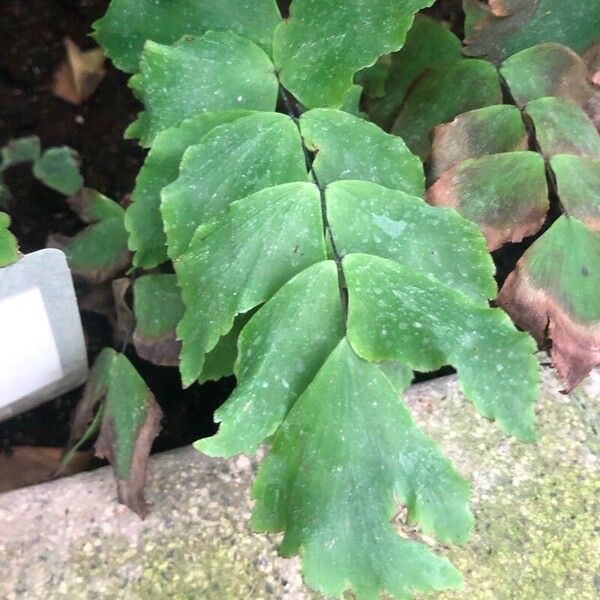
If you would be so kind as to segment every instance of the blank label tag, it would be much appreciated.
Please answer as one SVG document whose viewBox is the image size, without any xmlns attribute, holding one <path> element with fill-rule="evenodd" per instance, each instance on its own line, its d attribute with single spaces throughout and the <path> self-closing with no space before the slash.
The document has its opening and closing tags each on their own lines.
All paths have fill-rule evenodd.
<svg viewBox="0 0 600 600">
<path fill-rule="evenodd" d="M 0 344 L 0 363 L 5 374 L 0 381 L 0 406 L 4 407 L 63 378 L 64 373 L 60 361 L 58 350 L 43 301 L 40 289 L 36 287 L 28 291 L 0 300 L 0 329 L 2 340 Z M 36 365 L 33 370 L 30 365 Z"/>
<path fill-rule="evenodd" d="M 44 401 L 55 397 L 83 383 L 87 376 L 87 358 L 80 318 L 70 272 L 63 253 L 55 249 L 47 249 L 27 255 L 14 265 L 0 269 L 0 421 L 36 406 Z"/>
</svg>

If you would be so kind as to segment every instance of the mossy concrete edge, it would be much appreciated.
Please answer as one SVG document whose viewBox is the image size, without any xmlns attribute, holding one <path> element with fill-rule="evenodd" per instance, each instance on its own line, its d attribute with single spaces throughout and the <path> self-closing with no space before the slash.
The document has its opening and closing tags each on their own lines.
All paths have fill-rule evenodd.
<svg viewBox="0 0 600 600">
<path fill-rule="evenodd" d="M 0 553 L 6 565 L 0 583 L 0 596 L 9 600 L 20 598 L 87 598 L 241 600 L 315 600 L 321 596 L 302 586 L 298 560 L 283 560 L 276 553 L 277 537 L 251 534 L 246 524 L 251 509 L 248 488 L 258 465 L 244 456 L 227 461 L 210 459 L 187 447 L 151 458 L 148 496 L 155 506 L 144 522 L 116 503 L 111 471 L 104 469 L 0 495 Z M 427 596 L 436 600 L 600 600 L 600 374 L 595 373 L 577 393 L 564 397 L 551 370 L 543 369 L 543 394 L 536 408 L 539 442 L 527 445 L 508 438 L 493 424 L 478 416 L 460 392 L 455 376 L 411 387 L 406 398 L 417 421 L 435 439 L 473 486 L 472 506 L 477 522 L 471 541 L 464 547 L 437 547 L 463 571 L 466 585 L 459 591 Z"/>
</svg>

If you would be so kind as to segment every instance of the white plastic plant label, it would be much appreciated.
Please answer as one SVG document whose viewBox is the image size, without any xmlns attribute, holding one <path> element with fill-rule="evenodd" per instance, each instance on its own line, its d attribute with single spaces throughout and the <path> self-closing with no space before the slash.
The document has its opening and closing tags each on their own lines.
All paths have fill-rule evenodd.
<svg viewBox="0 0 600 600">
<path fill-rule="evenodd" d="M 47 249 L 27 255 L 15 264 L 0 269 L 0 422 L 76 387 L 86 380 L 88 367 L 86 351 L 80 318 L 70 272 L 63 253 L 55 249 Z"/>
</svg>

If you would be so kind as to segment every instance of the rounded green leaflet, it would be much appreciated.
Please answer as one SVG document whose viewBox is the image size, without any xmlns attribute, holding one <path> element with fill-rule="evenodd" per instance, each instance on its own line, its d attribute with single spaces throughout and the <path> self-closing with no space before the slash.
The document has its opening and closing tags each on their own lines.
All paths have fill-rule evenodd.
<svg viewBox="0 0 600 600">
<path fill-rule="evenodd" d="M 386 189 L 376 184 L 363 181 L 341 181 L 329 185 L 326 190 L 326 200 L 328 219 L 334 233 L 337 247 L 342 256 L 352 252 L 367 253 L 398 261 L 431 278 L 462 291 L 476 303 L 486 306 L 489 299 L 495 297 L 497 289 L 493 276 L 494 266 L 478 228 L 450 210 L 431 207 L 422 200 L 399 191 Z"/>
<path fill-rule="evenodd" d="M 465 295 L 431 279 L 403 264 L 366 254 L 348 254 L 342 262 L 349 295 L 348 339 L 359 356 L 371 361 L 398 360 L 417 370 L 430 371 L 449 363 L 456 368 L 465 394 L 483 415 L 497 420 L 504 431 L 523 440 L 535 440 L 533 406 L 538 394 L 539 375 L 534 342 L 527 334 L 517 331 L 503 311 L 474 304 Z"/>
<path fill-rule="evenodd" d="M 432 4 L 434 0 L 404 0 L 400 2 L 390 2 L 386 0 L 355 0 L 343 3 L 333 0 L 294 0 L 290 12 L 290 18 L 279 24 L 275 30 L 273 44 L 273 58 L 283 85 L 289 90 L 308 108 L 325 107 L 339 108 L 343 104 L 345 95 L 352 86 L 354 73 L 361 69 L 374 63 L 380 55 L 400 48 L 417 11 Z"/>
<path fill-rule="evenodd" d="M 183 343 L 180 368 L 184 385 L 192 384 L 201 373 L 204 355 L 214 347 L 220 337 L 230 330 L 237 314 L 244 313 L 267 300 L 292 276 L 314 263 L 326 258 L 319 190 L 314 184 L 305 182 L 278 185 L 264 189 L 230 205 L 228 212 L 221 218 L 198 228 L 187 252 L 176 261 L 175 265 L 186 311 L 177 331 Z"/>
<path fill-rule="evenodd" d="M 411 28 L 407 34 L 405 42 L 400 50 L 392 54 L 390 60 L 389 74 L 384 84 L 385 88 L 381 97 L 367 103 L 368 113 L 372 120 L 386 130 L 390 129 L 412 83 L 428 69 L 434 69 L 462 59 L 460 40 L 456 36 L 440 23 L 424 15 L 417 14 Z"/>
<path fill-rule="evenodd" d="M 454 208 L 465 218 L 477 223 L 485 236 L 490 250 L 494 250 L 508 242 L 518 242 L 527 236 L 535 234 L 544 223 L 549 206 L 548 191 L 543 157 L 535 152 L 521 151 L 496 154 L 466 160 L 449 169 L 427 190 L 427 201 L 433 205 Z"/>
<path fill-rule="evenodd" d="M 410 149 L 424 159 L 430 155 L 429 133 L 439 123 L 448 122 L 461 113 L 486 106 L 500 104 L 502 97 L 497 71 L 489 62 L 480 60 L 467 59 L 447 64 L 428 71 L 419 79 L 411 89 L 392 127 L 392 132 L 402 137 Z M 427 110 L 423 111 L 423 106 L 428 106 Z"/>
<path fill-rule="evenodd" d="M 63 146 L 48 149 L 33 162 L 33 174 L 47 186 L 65 195 L 73 195 L 83 187 L 84 182 L 79 170 L 79 159 L 77 153 L 67 146 Z"/>
<path fill-rule="evenodd" d="M 39 137 L 35 136 L 27 136 L 10 141 L 0 149 L 0 172 L 14 166 L 28 162 L 32 162 L 39 158 L 41 153 L 41 145 Z"/>
<path fill-rule="evenodd" d="M 0 268 L 16 262 L 19 256 L 17 240 L 9 230 L 10 218 L 6 213 L 0 211 Z"/>
<path fill-rule="evenodd" d="M 398 537 L 390 522 L 397 499 L 408 507 L 410 520 L 420 522 L 424 530 L 446 540 L 465 541 L 473 521 L 468 506 L 468 486 L 441 454 L 437 446 L 415 427 L 408 412 L 379 366 L 358 358 L 344 337 L 332 351 L 306 390 L 295 403 L 274 438 L 271 450 L 261 466 L 251 494 L 257 501 L 250 525 L 260 531 L 285 531 L 281 552 L 286 556 L 302 552 L 305 581 L 327 595 L 341 597 L 345 589 L 352 588 L 358 599 L 376 600 L 384 590 L 401 600 L 411 598 L 414 591 L 428 591 L 461 585 L 461 576 L 447 560 L 436 557 L 426 546 Z"/>
<path fill-rule="evenodd" d="M 558 195 L 562 206 L 566 213 L 584 223 L 591 231 L 600 232 L 600 158 L 592 158 L 563 154 L 558 154 L 552 157 L 550 164 L 556 178 Z"/>
<path fill-rule="evenodd" d="M 274 28 L 281 19 L 275 0 L 112 0 L 105 15 L 93 24 L 94 36 L 117 67 L 125 72 L 133 72 L 137 70 L 144 43 L 148 40 L 164 44 L 174 43 L 186 34 L 199 36 L 210 30 L 223 31 L 232 31 L 253 41 L 270 54 Z"/>
<path fill-rule="evenodd" d="M 580 156 L 600 159 L 600 136 L 593 123 L 581 107 L 572 102 L 554 97 L 545 97 L 530 101 L 525 108 L 526 112 L 532 120 L 535 128 L 535 137 L 540 149 L 546 158 L 550 158 L 556 154 L 574 154 Z"/>
<path fill-rule="evenodd" d="M 177 179 L 162 190 L 161 210 L 170 258 L 175 259 L 185 251 L 197 227 L 222 213 L 231 203 L 259 190 L 278 184 L 308 179 L 300 135 L 292 119 L 282 114 L 266 112 L 253 114 L 215 128 L 184 153 Z"/>
<path fill-rule="evenodd" d="M 299 122 L 303 140 L 308 149 L 316 153 L 313 166 L 321 185 L 327 185 L 338 180 L 347 179 L 371 181 L 392 189 L 397 189 L 410 194 L 421 196 L 424 192 L 424 177 L 422 163 L 407 147 L 401 138 L 387 134 L 375 125 L 337 110 L 329 109 L 314 109 L 303 114 Z"/>
<path fill-rule="evenodd" d="M 167 251 L 167 242 L 160 211 L 161 190 L 177 179 L 182 156 L 187 148 L 201 141 L 204 135 L 219 125 L 232 121 L 250 113 L 246 111 L 234 110 L 214 113 L 203 113 L 187 120 L 178 126 L 159 133 L 137 177 L 135 187 L 131 196 L 132 203 L 127 209 L 125 217 L 125 226 L 129 234 L 128 246 L 135 253 L 133 259 L 134 266 L 148 269 L 168 260 Z"/>
<path fill-rule="evenodd" d="M 180 124 L 184 120 L 202 112 L 215 112 L 236 109 L 271 111 L 275 109 L 278 92 L 278 83 L 271 60 L 261 49 L 252 42 L 233 33 L 210 31 L 198 38 L 186 36 L 172 46 L 162 45 L 150 41 L 145 44 L 140 64 L 140 71 L 130 79 L 130 86 L 144 105 L 145 110 L 126 132 L 126 136 L 139 138 L 142 145 L 150 145 L 161 130 Z"/>
</svg>

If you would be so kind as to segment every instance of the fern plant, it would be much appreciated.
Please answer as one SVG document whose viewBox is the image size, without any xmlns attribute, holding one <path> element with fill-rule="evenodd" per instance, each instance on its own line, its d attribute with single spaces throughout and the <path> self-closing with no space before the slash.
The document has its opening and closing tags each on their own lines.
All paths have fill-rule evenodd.
<svg viewBox="0 0 600 600">
<path fill-rule="evenodd" d="M 434 0 L 292 1 L 289 18 L 283 20 L 274 0 L 113 0 L 105 16 L 95 24 L 95 36 L 117 67 L 132 74 L 131 86 L 145 108 L 126 133 L 149 149 L 125 215 L 97 210 L 94 220 L 127 230 L 134 270 L 134 344 L 139 354 L 159 364 L 179 364 L 184 386 L 235 373 L 238 387 L 215 415 L 221 426 L 214 437 L 197 442 L 199 450 L 218 457 L 253 452 L 264 442 L 269 447 L 251 491 L 256 504 L 250 523 L 256 531 L 283 531 L 282 554 L 302 553 L 305 581 L 328 595 L 339 596 L 351 588 L 359 599 L 375 599 L 384 591 L 397 598 L 461 585 L 461 575 L 424 544 L 397 535 L 391 522 L 399 504 L 407 507 L 408 521 L 445 543 L 465 543 L 472 526 L 468 484 L 413 422 L 401 396 L 416 371 L 434 371 L 447 364 L 455 366 L 464 392 L 483 416 L 495 420 L 506 433 L 526 442 L 535 439 L 533 410 L 539 379 L 533 339 L 517 330 L 503 310 L 489 307 L 497 292 L 489 247 L 528 235 L 541 225 L 548 207 L 544 158 L 531 150 L 518 108 L 502 105 L 503 93 L 495 64 L 524 47 L 521 29 L 531 28 L 535 43 L 555 40 L 568 45 L 575 29 L 543 16 L 554 1 L 466 3 L 469 54 L 490 59 L 462 57 L 460 40 L 431 19 L 415 14 Z M 75 439 L 101 429 L 100 451 L 115 465 L 121 498 L 141 514 L 146 511 L 142 494 L 148 443 L 157 432 L 159 410 L 150 392 L 123 356 L 110 350 L 100 355 L 76 418 Z M 503 229 L 486 217 L 509 186 L 498 174 L 510 170 L 522 188 L 511 225 Z M 103 278 L 123 268 L 120 237 Z M 591 0 L 579 3 L 577 13 L 597 23 Z M 426 180 L 421 159 L 428 163 L 428 200 L 453 207 L 439 208 L 425 203 Z M 585 41 L 592 41 L 598 29 L 586 23 Z M 106 208 L 106 202 L 92 195 L 86 201 Z M 457 118 L 428 138 L 431 128 Z M 443 93 L 445 102 L 429 102 Z"/>
</svg>

